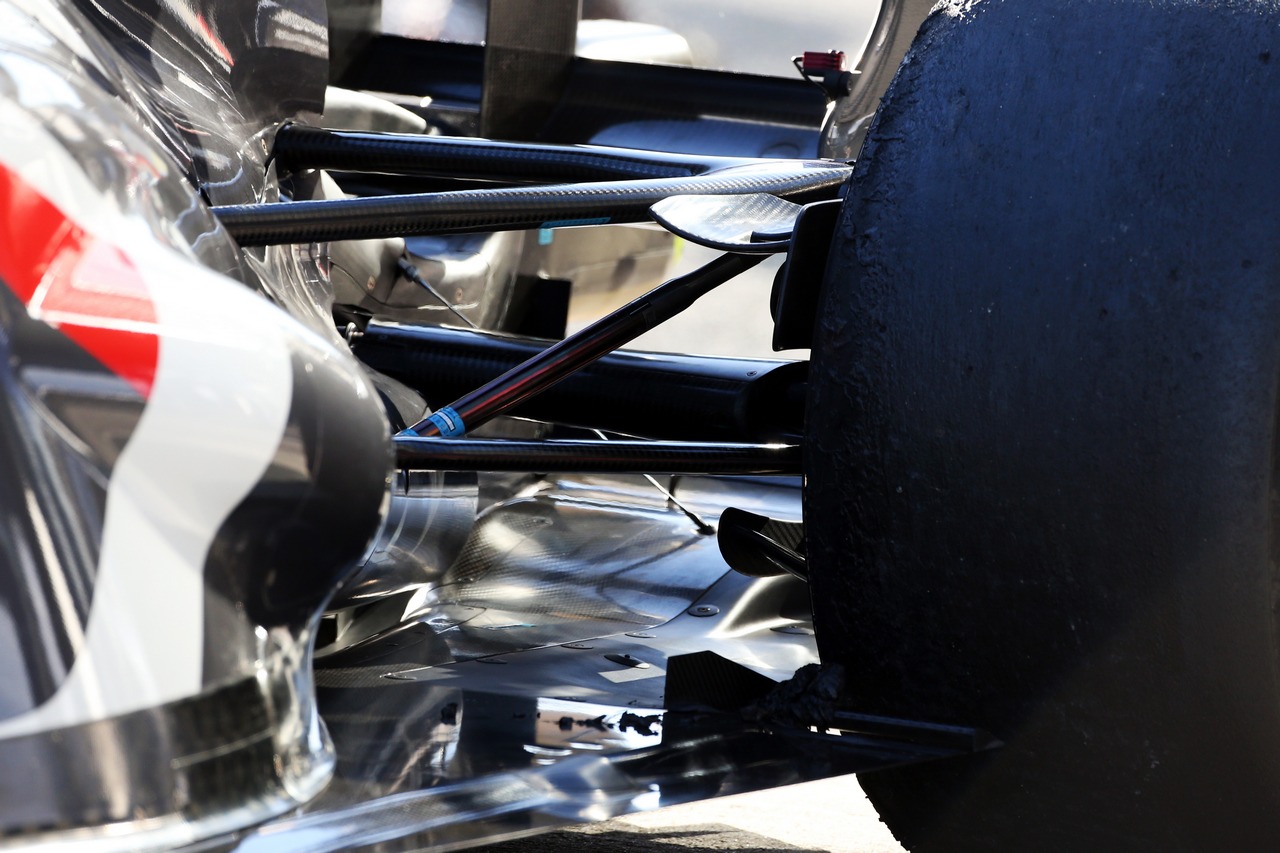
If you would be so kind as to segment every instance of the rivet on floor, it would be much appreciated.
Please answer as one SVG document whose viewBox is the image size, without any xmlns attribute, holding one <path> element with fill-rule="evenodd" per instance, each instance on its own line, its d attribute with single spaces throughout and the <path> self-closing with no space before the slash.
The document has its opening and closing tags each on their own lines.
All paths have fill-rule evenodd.
<svg viewBox="0 0 1280 853">
<path fill-rule="evenodd" d="M 650 668 L 649 664 L 629 654 L 606 654 L 604 657 L 611 662 L 628 667 L 641 669 Z"/>
</svg>

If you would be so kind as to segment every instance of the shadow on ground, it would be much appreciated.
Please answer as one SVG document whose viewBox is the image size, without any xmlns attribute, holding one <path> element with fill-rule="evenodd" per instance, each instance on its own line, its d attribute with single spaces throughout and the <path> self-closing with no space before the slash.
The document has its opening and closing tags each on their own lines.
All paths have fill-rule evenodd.
<svg viewBox="0 0 1280 853">
<path fill-rule="evenodd" d="M 558 853 L 568 851 L 575 853 L 696 853 L 716 851 L 733 851 L 741 853 L 825 853 L 820 850 L 789 845 L 779 841 L 724 825 L 714 824 L 681 827 L 643 828 L 620 830 L 613 823 L 555 832 L 478 848 L 476 853 Z"/>
</svg>

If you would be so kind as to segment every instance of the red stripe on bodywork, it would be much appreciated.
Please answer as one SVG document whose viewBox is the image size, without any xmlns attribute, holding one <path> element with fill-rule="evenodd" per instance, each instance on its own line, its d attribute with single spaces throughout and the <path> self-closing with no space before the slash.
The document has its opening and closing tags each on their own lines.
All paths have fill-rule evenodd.
<svg viewBox="0 0 1280 853">
<path fill-rule="evenodd" d="M 136 267 L 119 249 L 85 232 L 17 174 L 0 165 L 0 278 L 27 306 L 30 315 L 55 327 L 132 385 L 145 398 L 149 396 L 154 380 L 159 352 L 155 307 Z"/>
</svg>

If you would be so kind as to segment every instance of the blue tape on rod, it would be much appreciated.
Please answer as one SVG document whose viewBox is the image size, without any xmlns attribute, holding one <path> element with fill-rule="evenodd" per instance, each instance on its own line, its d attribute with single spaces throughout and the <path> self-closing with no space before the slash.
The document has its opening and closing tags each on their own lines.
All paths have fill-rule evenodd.
<svg viewBox="0 0 1280 853">
<path fill-rule="evenodd" d="M 564 227 L 585 226 L 606 224 L 610 222 L 610 217 L 556 220 L 544 222 L 538 228 L 538 244 L 544 246 L 552 244 L 554 238 L 552 229 Z"/>
<path fill-rule="evenodd" d="M 442 437 L 455 437 L 465 434 L 466 428 L 463 419 L 452 407 L 444 407 L 431 415 L 427 420 L 436 426 Z"/>
<path fill-rule="evenodd" d="M 554 220 L 541 223 L 539 229 L 551 229 L 555 228 L 597 225 L 606 224 L 610 222 L 610 217 L 604 217 Z"/>
</svg>

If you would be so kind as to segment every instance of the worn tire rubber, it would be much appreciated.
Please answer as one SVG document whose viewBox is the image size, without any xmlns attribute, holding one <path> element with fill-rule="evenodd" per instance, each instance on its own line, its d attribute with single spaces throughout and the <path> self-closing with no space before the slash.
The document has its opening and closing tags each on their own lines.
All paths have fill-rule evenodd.
<svg viewBox="0 0 1280 853">
<path fill-rule="evenodd" d="M 927 21 L 883 103 L 851 182 L 823 289 L 808 407 L 806 517 L 820 654 L 849 669 L 848 701 L 860 711 L 986 728 L 1006 743 L 991 753 L 866 774 L 863 785 L 889 827 L 912 850 L 1274 850 L 1280 843 L 1280 633 L 1277 629 L 1278 410 L 1280 378 L 1280 12 L 1275 3 L 1120 0 L 1010 0 L 945 5 Z"/>
</svg>

